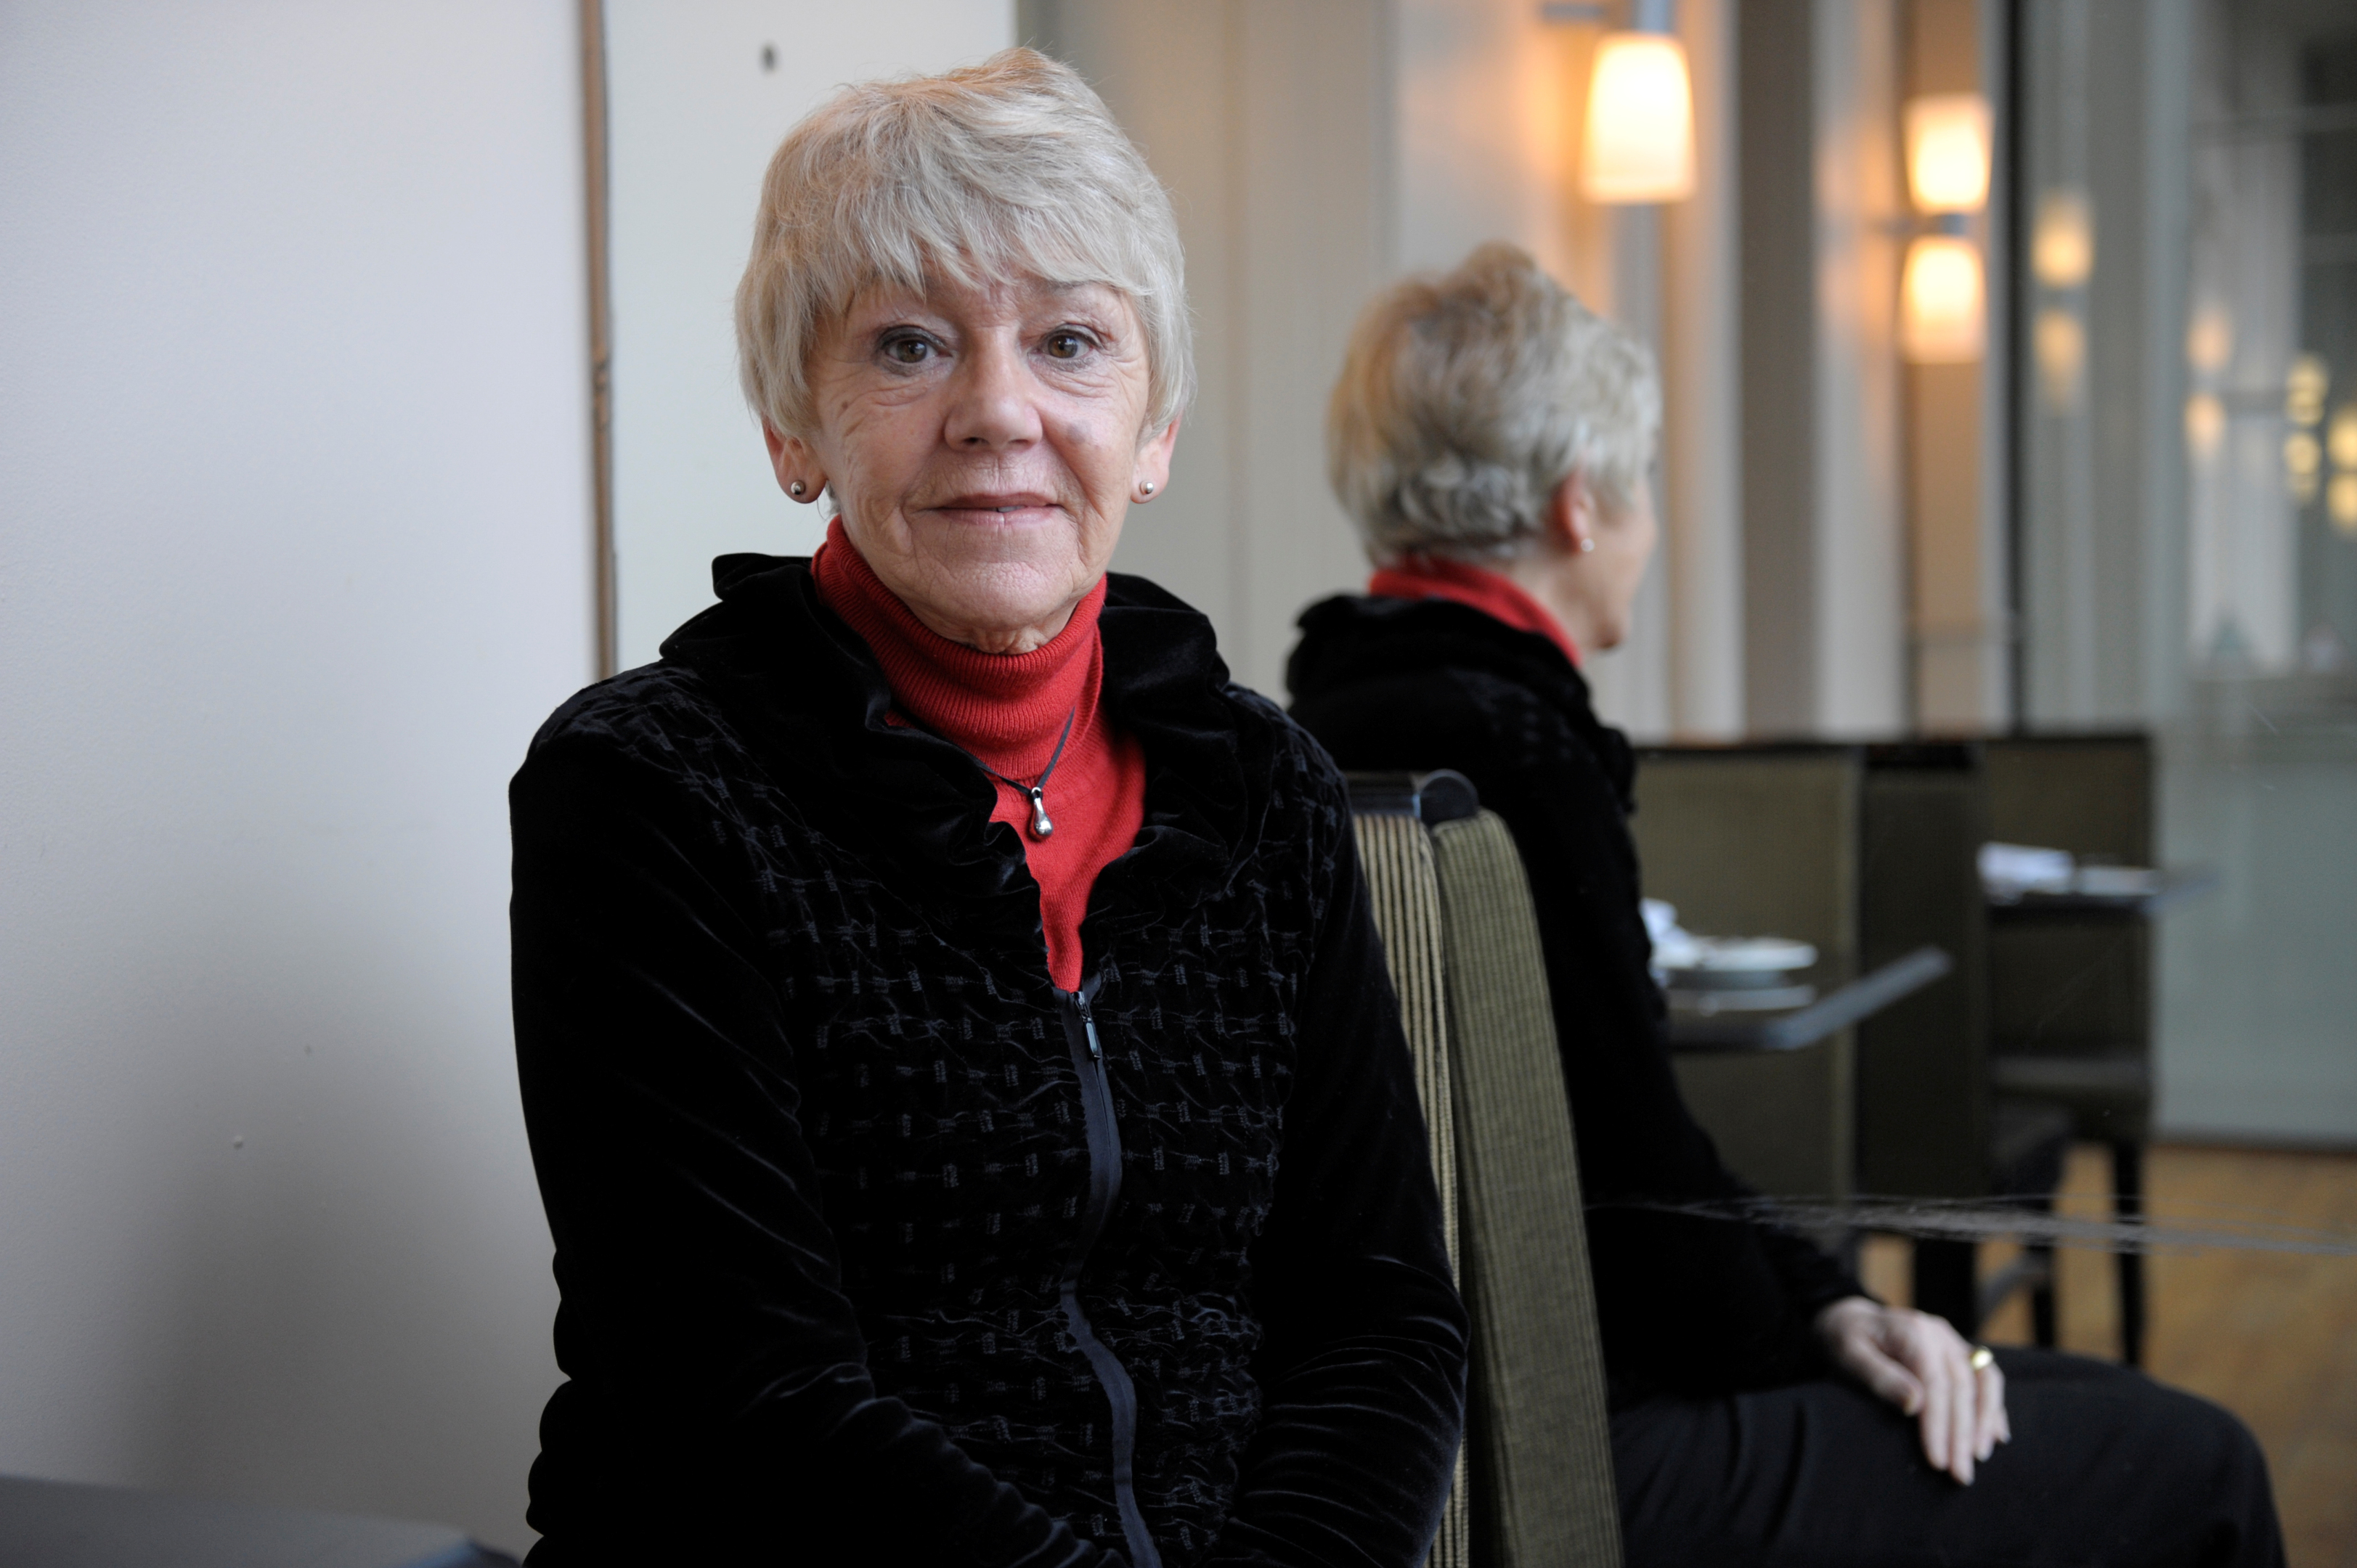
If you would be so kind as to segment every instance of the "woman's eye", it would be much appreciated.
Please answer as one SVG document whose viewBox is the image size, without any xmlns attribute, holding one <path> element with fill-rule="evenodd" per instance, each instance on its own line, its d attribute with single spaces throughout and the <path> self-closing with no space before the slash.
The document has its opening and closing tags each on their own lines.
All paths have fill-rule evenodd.
<svg viewBox="0 0 2357 1568">
<path fill-rule="evenodd" d="M 1076 360 L 1085 353 L 1089 346 L 1084 335 L 1072 331 L 1060 331 L 1049 335 L 1046 340 L 1046 350 L 1051 358 L 1063 360 Z"/>
<path fill-rule="evenodd" d="M 914 337 L 902 337 L 887 340 L 884 352 L 892 362 L 911 366 L 923 363 L 932 356 L 934 347 L 924 338 Z"/>
</svg>

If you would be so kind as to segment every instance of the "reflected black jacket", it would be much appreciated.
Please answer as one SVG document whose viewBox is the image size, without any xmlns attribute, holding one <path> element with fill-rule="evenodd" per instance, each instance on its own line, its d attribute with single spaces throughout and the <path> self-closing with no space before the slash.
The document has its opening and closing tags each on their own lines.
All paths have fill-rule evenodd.
<svg viewBox="0 0 2357 1568">
<path fill-rule="evenodd" d="M 949 742 L 885 722 L 890 693 L 866 646 L 818 601 L 805 561 L 732 556 L 716 564 L 721 601 L 666 642 L 661 661 L 587 689 L 551 717 L 513 783 L 515 1011 L 524 1111 L 557 1255 L 560 1388 L 546 1409 L 532 1485 L 536 1563 L 1417 1563 L 1436 1525 L 1461 1424 L 1466 1322 L 1449 1278 L 1421 1119 L 1336 771 L 1273 705 L 1229 683 L 1204 619 L 1145 582 L 1115 576 L 1101 620 L 1110 718 L 1140 741 L 1147 768 L 1146 826 L 1095 885 L 1082 929 L 1087 983 L 1067 994 L 1048 978 L 1037 888 L 985 774 Z"/>
<path fill-rule="evenodd" d="M 1310 607 L 1288 670 L 1295 715 L 1348 769 L 1458 769 L 1511 827 L 1531 877 L 1577 1145 L 1608 1375 L 1616 1405 L 1663 1391 L 1703 1393 L 1796 1380 L 1825 1369 L 1812 1323 L 1819 1307 L 1860 1289 L 1834 1261 L 1804 1239 L 1781 1230 L 1610 1206 L 1617 1199 L 1690 1201 L 1748 1196 L 1682 1102 L 1667 1055 L 1663 999 L 1650 975 L 1651 945 L 1641 916 L 1639 866 L 1625 819 L 1632 810 L 1633 756 L 1625 736 L 1596 718 L 1584 678 L 1553 641 L 1450 600 L 1338 596 Z"/>
</svg>

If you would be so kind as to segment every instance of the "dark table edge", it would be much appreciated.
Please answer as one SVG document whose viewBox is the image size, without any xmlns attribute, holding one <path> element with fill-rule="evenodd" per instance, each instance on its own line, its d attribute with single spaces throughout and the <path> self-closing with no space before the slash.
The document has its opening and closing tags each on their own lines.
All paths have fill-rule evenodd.
<svg viewBox="0 0 2357 1568">
<path fill-rule="evenodd" d="M 1801 1009 L 1770 1018 L 1672 1019 L 1668 1034 L 1672 1050 L 1683 1054 L 1792 1051 L 1810 1046 L 1884 1009 L 1953 971 L 1953 958 L 1940 947 L 1926 945 L 1878 968 Z"/>
</svg>

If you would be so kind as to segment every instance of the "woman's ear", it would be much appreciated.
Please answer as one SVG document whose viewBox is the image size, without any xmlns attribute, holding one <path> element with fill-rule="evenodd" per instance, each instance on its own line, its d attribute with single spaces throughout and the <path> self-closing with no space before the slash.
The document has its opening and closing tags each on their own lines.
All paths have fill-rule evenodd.
<svg viewBox="0 0 2357 1568">
<path fill-rule="evenodd" d="M 1549 498 L 1544 528 L 1550 543 L 1566 553 L 1577 555 L 1593 552 L 1597 544 L 1597 531 L 1600 519 L 1596 497 L 1582 470 L 1576 470 L 1558 483 Z"/>
<path fill-rule="evenodd" d="M 763 436 L 779 486 L 793 500 L 813 502 L 825 488 L 825 477 L 819 471 L 806 443 L 799 437 L 782 435 L 766 417 L 761 422 Z"/>
<path fill-rule="evenodd" d="M 1150 499 L 1167 488 L 1171 462 L 1181 420 L 1175 418 L 1157 433 L 1149 435 L 1140 444 L 1132 481 L 1132 499 Z"/>
</svg>

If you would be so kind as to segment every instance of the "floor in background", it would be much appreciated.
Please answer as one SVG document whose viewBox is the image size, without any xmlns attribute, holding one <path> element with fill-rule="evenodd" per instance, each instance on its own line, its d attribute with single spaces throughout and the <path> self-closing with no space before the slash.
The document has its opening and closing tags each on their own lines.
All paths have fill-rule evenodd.
<svg viewBox="0 0 2357 1568">
<path fill-rule="evenodd" d="M 2250 1424 L 2268 1455 L 2293 1568 L 2357 1568 L 2357 1259 L 2212 1250 L 2147 1259 L 2147 1369 L 2157 1378 L 2224 1404 Z M 2187 1222 L 2226 1210 L 2284 1226 L 2357 1232 L 2357 1155 L 2164 1146 L 2150 1151 L 2147 1176 L 2150 1204 L 2163 1220 L 2174 1211 Z M 2066 1248 L 2059 1260 L 2059 1336 L 2063 1349 L 2111 1359 L 2117 1356 L 2115 1275 L 2109 1254 Z M 2093 1216 L 2108 1213 L 2109 1154 L 2097 1145 L 2075 1151 L 2064 1189 L 2065 1212 Z M 1904 1302 L 1908 1294 L 1908 1248 L 1903 1241 L 1876 1238 L 1866 1245 L 1862 1267 L 1868 1287 L 1888 1300 Z M 1986 1324 L 1984 1337 L 1994 1344 L 2027 1344 L 2030 1337 L 2026 1297 L 2017 1296 Z M 1996 1243 L 1984 1249 L 1983 1276 L 2004 1265 L 2014 1250 Z"/>
</svg>

